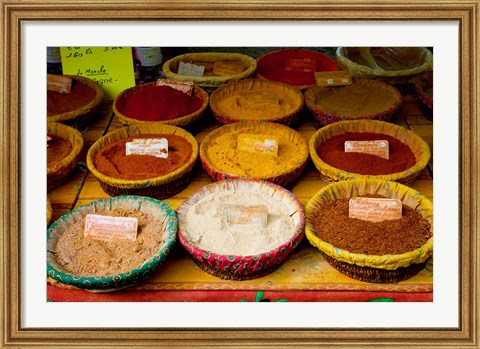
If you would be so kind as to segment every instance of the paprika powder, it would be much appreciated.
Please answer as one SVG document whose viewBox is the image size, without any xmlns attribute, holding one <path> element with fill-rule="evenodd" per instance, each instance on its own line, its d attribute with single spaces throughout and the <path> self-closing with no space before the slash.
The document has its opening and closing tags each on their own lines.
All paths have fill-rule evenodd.
<svg viewBox="0 0 480 349">
<path fill-rule="evenodd" d="M 324 162 L 333 167 L 347 172 L 365 175 L 384 175 L 402 172 L 415 165 L 416 161 L 415 156 L 410 148 L 399 140 L 393 137 L 384 134 L 363 132 L 347 132 L 340 135 L 334 136 L 320 144 L 317 149 L 317 154 Z M 351 152 L 345 152 L 344 147 L 345 141 L 371 141 L 374 140 L 387 140 L 389 144 L 389 160 L 377 156 L 368 154 Z"/>
<path fill-rule="evenodd" d="M 96 91 L 91 87 L 72 78 L 72 85 L 70 93 L 62 93 L 51 90 L 47 90 L 47 116 L 58 115 L 76 110 L 87 105 L 95 99 L 96 95 Z"/>
<path fill-rule="evenodd" d="M 202 105 L 202 100 L 195 95 L 190 96 L 182 92 L 168 86 L 140 85 L 140 87 L 130 94 L 126 94 L 126 98 L 123 102 L 118 104 L 118 108 L 119 112 L 130 118 L 145 121 L 162 121 L 174 119 L 191 114 L 200 109 Z"/>
<path fill-rule="evenodd" d="M 139 134 L 116 141 L 98 150 L 94 157 L 94 163 L 97 169 L 105 175 L 120 179 L 133 180 L 150 179 L 166 175 L 178 169 L 188 162 L 193 152 L 192 145 L 184 138 L 180 136 L 169 134 Z M 126 155 L 125 144 L 135 139 L 143 139 L 146 138 L 166 138 L 168 142 L 168 154 L 167 158 L 161 158 L 149 155 L 140 155 L 136 154 Z"/>
</svg>

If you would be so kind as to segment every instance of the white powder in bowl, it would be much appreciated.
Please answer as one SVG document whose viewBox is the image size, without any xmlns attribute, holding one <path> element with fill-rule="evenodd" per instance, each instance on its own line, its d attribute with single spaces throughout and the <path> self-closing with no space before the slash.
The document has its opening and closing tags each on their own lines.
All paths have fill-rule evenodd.
<svg viewBox="0 0 480 349">
<path fill-rule="evenodd" d="M 223 255 L 248 256 L 270 251 L 288 241 L 294 233 L 294 222 L 290 216 L 291 210 L 287 205 L 262 192 L 255 192 L 243 190 L 238 190 L 234 192 L 213 193 L 206 196 L 190 207 L 186 215 L 186 232 L 195 243 L 204 250 Z M 244 205 L 265 205 L 268 210 L 267 226 L 255 224 L 230 224 L 217 209 L 225 204 Z"/>
</svg>

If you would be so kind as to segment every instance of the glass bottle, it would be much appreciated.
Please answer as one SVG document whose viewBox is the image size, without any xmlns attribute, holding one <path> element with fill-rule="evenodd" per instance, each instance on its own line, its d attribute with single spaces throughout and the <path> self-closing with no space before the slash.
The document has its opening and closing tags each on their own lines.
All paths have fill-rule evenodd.
<svg viewBox="0 0 480 349">
<path fill-rule="evenodd" d="M 50 74 L 62 75 L 63 71 L 62 70 L 62 65 L 60 52 L 60 48 L 58 47 L 47 47 L 47 73 Z"/>
<path fill-rule="evenodd" d="M 134 53 L 135 69 L 136 84 L 142 84 L 155 81 L 160 78 L 165 78 L 162 69 L 163 55 L 160 47 L 134 47 L 133 49 Z"/>
</svg>

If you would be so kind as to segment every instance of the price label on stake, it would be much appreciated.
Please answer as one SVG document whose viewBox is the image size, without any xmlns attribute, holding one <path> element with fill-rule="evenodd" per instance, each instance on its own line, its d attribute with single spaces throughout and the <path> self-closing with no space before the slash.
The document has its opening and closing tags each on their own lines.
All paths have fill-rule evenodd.
<svg viewBox="0 0 480 349">
<path fill-rule="evenodd" d="M 317 86 L 343 86 L 352 84 L 352 77 L 348 72 L 344 71 L 328 71 L 326 72 L 315 72 L 314 74 Z"/>
<path fill-rule="evenodd" d="M 389 160 L 389 144 L 387 140 L 375 140 L 373 141 L 345 141 L 344 148 L 345 152 L 349 152 L 364 153 L 374 155 Z"/>
<path fill-rule="evenodd" d="M 179 75 L 190 76 L 203 76 L 205 70 L 205 66 L 199 66 L 189 63 L 180 62 L 179 64 L 178 73 Z"/>
<path fill-rule="evenodd" d="M 87 238 L 106 241 L 121 240 L 135 241 L 137 236 L 138 224 L 138 219 L 133 217 L 115 217 L 92 214 L 88 214 L 86 217 L 84 232 L 84 237 Z"/>
<path fill-rule="evenodd" d="M 162 158 L 168 158 L 168 140 L 164 138 L 147 138 L 145 139 L 133 139 L 132 141 L 125 144 L 126 155 L 136 154 L 139 155 L 148 155 L 157 157 Z"/>
<path fill-rule="evenodd" d="M 51 74 L 47 74 L 47 90 L 56 91 L 62 93 L 70 93 L 71 91 L 72 82 L 72 78 L 67 76 L 55 75 Z"/>
<path fill-rule="evenodd" d="M 223 205 L 220 209 L 223 216 L 228 223 L 233 224 L 257 224 L 263 226 L 267 226 L 268 210 L 265 205 Z"/>
<path fill-rule="evenodd" d="M 237 141 L 237 148 L 239 151 L 243 151 L 262 154 L 267 154 L 277 156 L 278 154 L 278 141 L 277 137 L 268 135 L 260 134 L 239 134 Z"/>
<path fill-rule="evenodd" d="M 194 84 L 192 83 L 194 82 L 182 81 L 176 81 L 165 79 L 158 79 L 156 83 L 156 86 L 167 86 L 180 91 L 188 95 L 189 97 L 192 93 Z"/>
<path fill-rule="evenodd" d="M 402 218 L 402 203 L 399 199 L 376 198 L 356 197 L 349 200 L 349 218 L 354 218 L 374 222 L 378 222 L 386 220 L 394 220 Z"/>
</svg>

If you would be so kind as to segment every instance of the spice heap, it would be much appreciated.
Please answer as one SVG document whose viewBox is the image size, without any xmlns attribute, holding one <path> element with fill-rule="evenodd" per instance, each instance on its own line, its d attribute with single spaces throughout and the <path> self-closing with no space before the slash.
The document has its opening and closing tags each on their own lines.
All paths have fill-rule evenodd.
<svg viewBox="0 0 480 349">
<path fill-rule="evenodd" d="M 266 193 L 237 188 L 235 192 L 221 192 L 207 195 L 191 206 L 186 214 L 186 229 L 191 241 L 197 244 L 202 249 L 215 253 L 225 255 L 248 256 L 270 251 L 288 241 L 293 236 L 294 226 L 288 206 L 279 201 Z M 266 226 L 255 223 L 245 224 L 234 224 L 229 222 L 229 218 L 220 208 L 226 205 L 245 206 L 260 205 L 265 206 L 268 213 Z"/>
<path fill-rule="evenodd" d="M 63 93 L 52 90 L 47 90 L 47 116 L 51 116 L 71 112 L 87 105 L 95 99 L 96 94 L 95 90 L 86 84 L 80 82 L 73 79 L 70 93 Z"/>
<path fill-rule="evenodd" d="M 237 130 L 223 134 L 215 138 L 210 141 L 206 150 L 206 155 L 212 164 L 222 172 L 225 173 L 254 178 L 267 178 L 286 173 L 300 166 L 308 150 L 300 147 L 284 135 L 278 134 L 273 135 L 278 141 L 278 156 L 274 156 L 269 154 L 244 151 L 237 148 L 238 139 L 241 134 L 263 134 L 267 131 L 260 131 L 253 128 L 252 129 L 244 128 L 246 129 Z"/>
<path fill-rule="evenodd" d="M 353 84 L 345 86 L 335 87 L 317 87 L 312 90 L 315 97 L 315 106 L 319 109 L 334 115 L 351 117 L 366 116 L 372 115 L 387 111 L 393 107 L 398 99 L 398 95 L 395 94 L 393 88 L 382 83 L 371 83 L 366 80 L 356 80 Z"/>
<path fill-rule="evenodd" d="M 121 179 L 132 180 L 150 179 L 165 175 L 178 169 L 188 162 L 192 154 L 192 145 L 184 138 L 180 136 L 169 134 L 140 134 L 116 141 L 98 150 L 95 155 L 94 160 L 95 167 L 103 174 L 112 177 Z M 150 139 L 152 138 L 165 138 L 168 142 L 168 154 L 167 158 L 162 158 L 154 156 L 134 154 L 126 155 L 126 143 L 136 139 Z"/>
<path fill-rule="evenodd" d="M 118 108 L 119 112 L 130 118 L 145 121 L 163 121 L 170 120 L 185 116 L 193 113 L 200 109 L 203 103 L 201 99 L 195 95 L 190 96 L 180 91 L 168 86 L 162 86 L 146 85 L 138 88 L 131 94 L 125 93 L 124 100 L 119 103 Z"/>
<path fill-rule="evenodd" d="M 236 119 L 255 120 L 266 120 L 293 113 L 296 107 L 295 102 L 292 98 L 286 95 L 276 94 L 268 90 L 257 89 L 253 91 L 239 91 L 234 93 L 219 100 L 217 106 L 219 114 L 228 116 Z"/>
<path fill-rule="evenodd" d="M 59 264 L 68 272 L 76 276 L 93 276 L 98 277 L 127 272 L 141 266 L 158 252 L 162 243 L 163 221 L 149 214 L 130 209 L 116 209 L 97 212 L 96 214 L 118 217 L 133 217 L 138 219 L 138 228 L 137 237 L 134 242 L 126 240 L 115 240 L 109 241 L 97 240 L 84 237 L 85 217 L 71 226 L 60 236 L 55 247 L 55 253 Z"/>
<path fill-rule="evenodd" d="M 363 132 L 346 132 L 346 133 L 334 136 L 323 142 L 317 147 L 317 154 L 324 162 L 333 167 L 347 172 L 365 175 L 383 175 L 402 172 L 414 166 L 416 162 L 415 156 L 410 148 L 399 140 L 393 137 L 384 134 Z M 389 144 L 389 159 L 385 159 L 371 154 L 351 152 L 345 152 L 344 147 L 345 141 L 372 141 L 375 140 L 387 140 Z"/>
<path fill-rule="evenodd" d="M 60 161 L 69 155 L 73 149 L 72 144 L 68 141 L 60 137 L 51 134 L 47 135 L 52 139 L 48 140 L 47 155 L 47 166 L 50 166 Z"/>
<path fill-rule="evenodd" d="M 349 217 L 349 200 L 343 199 L 330 202 L 317 204 L 310 216 L 315 218 L 311 222 L 313 230 L 318 237 L 334 246 L 348 251 L 352 253 L 358 253 L 374 255 L 399 254 L 414 250 L 425 244 L 432 235 L 430 223 L 412 208 L 402 205 L 402 218 L 395 220 L 388 220 L 377 222 L 373 222 Z"/>
</svg>

